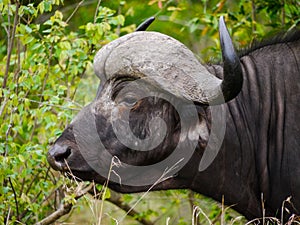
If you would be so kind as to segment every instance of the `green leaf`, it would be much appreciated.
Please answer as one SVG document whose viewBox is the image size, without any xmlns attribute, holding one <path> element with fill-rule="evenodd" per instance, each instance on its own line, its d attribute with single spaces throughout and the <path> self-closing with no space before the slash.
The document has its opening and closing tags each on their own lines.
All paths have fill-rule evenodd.
<svg viewBox="0 0 300 225">
<path fill-rule="evenodd" d="M 44 1 L 44 11 L 47 12 L 51 11 L 52 10 L 52 6 L 51 2 L 47 1 Z"/>
<path fill-rule="evenodd" d="M 32 34 L 32 29 L 27 25 L 25 27 L 26 32 L 30 34 L 31 32 Z"/>
<path fill-rule="evenodd" d="M 30 36 L 28 36 L 24 39 L 23 44 L 25 45 L 31 43 L 34 39 L 34 37 Z"/>
<path fill-rule="evenodd" d="M 38 7 L 37 7 L 41 14 L 43 14 L 45 10 L 44 1 L 43 1 L 39 3 Z"/>
<path fill-rule="evenodd" d="M 102 200 L 103 200 L 107 199 L 111 197 L 111 194 L 110 189 L 106 188 L 105 190 L 105 194 L 106 195 L 102 196 Z"/>
<path fill-rule="evenodd" d="M 52 20 L 48 20 L 44 22 L 44 25 L 48 25 L 52 26 L 53 25 L 53 21 Z"/>
</svg>

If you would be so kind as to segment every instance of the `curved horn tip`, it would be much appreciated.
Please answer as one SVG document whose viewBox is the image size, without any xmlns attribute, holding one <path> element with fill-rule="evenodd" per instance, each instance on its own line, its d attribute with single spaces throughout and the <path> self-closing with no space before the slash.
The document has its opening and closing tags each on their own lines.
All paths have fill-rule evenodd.
<svg viewBox="0 0 300 225">
<path fill-rule="evenodd" d="M 222 56 L 224 64 L 223 69 L 224 67 L 224 76 L 222 84 L 222 90 L 225 101 L 225 102 L 229 101 L 235 97 L 240 91 L 242 87 L 243 81 L 243 75 L 241 66 L 239 58 L 235 51 L 232 41 L 225 23 L 223 18 L 225 17 L 221 16 L 219 22 L 219 31 L 221 48 L 222 52 Z"/>
<path fill-rule="evenodd" d="M 145 31 L 152 23 L 155 19 L 155 17 L 151 17 L 147 19 L 138 26 L 135 31 Z"/>
<path fill-rule="evenodd" d="M 235 50 L 230 36 L 224 20 L 224 18 L 222 15 L 219 20 L 219 29 L 220 41 L 222 52 L 223 60 L 228 59 L 233 61 L 236 56 Z"/>
<path fill-rule="evenodd" d="M 220 16 L 219 21 L 219 23 L 225 23 L 224 20 L 224 16 L 222 16 L 224 15 Z"/>
<path fill-rule="evenodd" d="M 219 29 L 220 29 L 228 31 L 225 21 L 223 14 L 221 17 L 220 15 L 219 22 Z"/>
</svg>

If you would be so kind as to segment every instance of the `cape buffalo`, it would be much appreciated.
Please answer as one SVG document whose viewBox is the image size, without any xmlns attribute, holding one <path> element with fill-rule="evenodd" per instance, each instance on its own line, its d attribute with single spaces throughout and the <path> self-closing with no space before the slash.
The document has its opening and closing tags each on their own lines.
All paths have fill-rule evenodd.
<svg viewBox="0 0 300 225">
<path fill-rule="evenodd" d="M 209 65 L 200 64 L 192 52 L 180 42 L 164 34 L 144 31 L 148 24 L 143 25 L 135 32 L 124 36 L 104 46 L 96 55 L 94 61 L 94 71 L 101 81 L 95 100 L 83 108 L 57 140 L 48 153 L 48 161 L 55 170 L 70 171 L 78 178 L 84 180 L 92 180 L 102 184 L 108 179 L 110 188 L 123 193 L 141 192 L 149 190 L 190 189 L 219 201 L 224 198 L 225 204 L 230 205 L 249 219 L 262 217 L 265 209 L 265 215 L 280 217 L 283 203 L 290 214 L 299 214 L 300 208 L 300 31 L 295 31 L 252 46 L 240 53 L 236 53 L 222 16 L 219 22 L 219 31 L 223 62 L 219 64 Z"/>
</svg>

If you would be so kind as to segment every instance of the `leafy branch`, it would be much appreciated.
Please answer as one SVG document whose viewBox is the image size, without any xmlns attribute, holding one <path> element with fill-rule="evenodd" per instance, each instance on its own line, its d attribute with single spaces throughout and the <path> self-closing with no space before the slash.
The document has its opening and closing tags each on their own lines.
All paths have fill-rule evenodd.
<svg viewBox="0 0 300 225">
<path fill-rule="evenodd" d="M 74 204 L 74 202 L 72 201 L 65 201 L 61 202 L 57 210 L 45 218 L 35 224 L 36 225 L 47 225 L 53 223 L 63 216 L 69 213 L 71 210 Z M 83 196 L 87 193 L 93 188 L 93 184 L 91 182 L 91 184 L 85 187 L 82 187 L 82 185 L 79 185 L 76 189 L 74 193 L 75 195 L 74 199 L 77 200 Z"/>
</svg>

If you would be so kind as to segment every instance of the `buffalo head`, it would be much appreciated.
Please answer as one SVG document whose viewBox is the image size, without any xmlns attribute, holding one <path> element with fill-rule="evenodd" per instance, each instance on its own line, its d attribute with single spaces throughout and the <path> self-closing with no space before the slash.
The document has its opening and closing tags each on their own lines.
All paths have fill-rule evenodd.
<svg viewBox="0 0 300 225">
<path fill-rule="evenodd" d="M 108 179 L 112 188 L 118 191 L 127 192 L 145 191 L 154 184 L 153 189 L 189 188 L 198 166 L 192 161 L 202 156 L 207 145 L 211 128 L 211 113 L 208 105 L 217 105 L 231 100 L 238 94 L 242 86 L 242 71 L 239 59 L 235 52 L 229 35 L 222 17 L 219 25 L 224 69 L 218 74 L 223 76 L 223 80 L 218 79 L 215 75 L 204 66 L 200 64 L 192 52 L 180 42 L 166 35 L 155 32 L 138 31 L 124 36 L 103 47 L 96 55 L 94 61 L 94 69 L 101 82 L 95 100 L 84 108 L 80 112 L 57 140 L 48 153 L 48 161 L 53 168 L 62 171 L 70 171 L 77 177 L 84 180 L 93 180 L 101 184 Z"/>
</svg>

